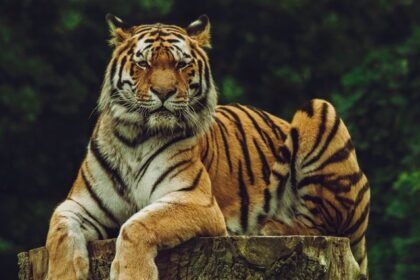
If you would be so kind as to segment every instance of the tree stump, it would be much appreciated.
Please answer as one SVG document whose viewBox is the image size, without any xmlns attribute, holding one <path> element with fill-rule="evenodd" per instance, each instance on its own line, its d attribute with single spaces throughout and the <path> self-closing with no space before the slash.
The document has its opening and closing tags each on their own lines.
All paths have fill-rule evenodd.
<svg viewBox="0 0 420 280">
<path fill-rule="evenodd" d="M 193 239 L 173 249 L 161 250 L 156 259 L 159 270 L 160 279 L 274 279 L 306 279 L 311 280 L 362 279 L 357 262 L 353 258 L 347 238 L 334 237 L 306 236 L 255 237 L 232 236 L 234 237 L 203 237 Z M 109 279 L 109 268 L 114 255 L 115 245 L 115 239 L 91 242 L 88 246 L 90 258 L 90 280 Z M 44 279 L 47 269 L 48 258 L 46 249 L 42 247 L 18 254 L 19 280 L 37 280 Z"/>
</svg>

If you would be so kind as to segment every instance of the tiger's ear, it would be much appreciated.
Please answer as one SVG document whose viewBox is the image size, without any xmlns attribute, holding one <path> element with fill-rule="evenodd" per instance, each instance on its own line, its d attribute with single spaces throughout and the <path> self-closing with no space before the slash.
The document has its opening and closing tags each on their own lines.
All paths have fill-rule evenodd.
<svg viewBox="0 0 420 280">
<path fill-rule="evenodd" d="M 190 24 L 186 29 L 187 33 L 189 36 L 197 41 L 201 47 L 211 48 L 210 37 L 210 23 L 209 19 L 207 15 L 201 15 L 198 19 Z"/>
<path fill-rule="evenodd" d="M 111 38 L 108 43 L 112 46 L 117 46 L 130 37 L 130 26 L 124 22 L 124 21 L 117 17 L 113 15 L 108 13 L 106 16 L 106 21 L 109 27 L 109 29 L 111 34 Z"/>
</svg>

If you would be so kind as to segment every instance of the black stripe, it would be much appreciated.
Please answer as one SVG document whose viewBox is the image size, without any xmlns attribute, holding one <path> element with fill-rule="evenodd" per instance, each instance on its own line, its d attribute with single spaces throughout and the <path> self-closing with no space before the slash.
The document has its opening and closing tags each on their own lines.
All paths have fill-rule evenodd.
<svg viewBox="0 0 420 280">
<path fill-rule="evenodd" d="M 199 70 L 198 68 L 199 80 L 199 89 L 201 89 L 197 92 L 199 93 L 194 97 L 201 96 L 203 95 L 203 86 L 202 79 L 203 65 L 202 61 L 198 60 L 198 66 Z"/>
<path fill-rule="evenodd" d="M 301 216 L 302 217 L 308 221 L 312 224 L 312 227 L 308 227 L 310 228 L 314 228 L 318 230 L 323 234 L 327 233 L 326 232 L 324 228 L 320 225 L 317 224 L 312 218 L 305 214 L 301 213 L 297 213 L 296 216 L 297 217 Z"/>
<path fill-rule="evenodd" d="M 240 220 L 241 226 L 244 232 L 246 233 L 248 228 L 248 221 L 249 201 L 249 197 L 244 180 L 243 181 L 242 163 L 243 162 L 239 161 L 238 170 L 239 193 L 239 195 L 241 200 L 240 213 Z"/>
<path fill-rule="evenodd" d="M 148 38 L 150 39 L 146 39 L 145 38 L 144 43 L 153 43 L 158 39 L 156 38 Z"/>
<path fill-rule="evenodd" d="M 210 143 L 208 138 L 208 134 L 206 132 L 205 137 L 205 145 L 204 156 L 202 152 L 201 159 L 204 162 L 207 158 L 208 153 L 209 151 Z"/>
<path fill-rule="evenodd" d="M 181 53 L 183 52 L 181 48 L 176 45 L 171 45 L 170 48 L 173 49 L 177 49 L 173 51 L 177 51 L 176 50 Z"/>
<path fill-rule="evenodd" d="M 276 160 L 276 161 L 283 162 L 281 157 L 280 157 L 278 149 L 276 148 L 274 143 L 271 137 L 267 136 L 266 132 L 264 130 L 263 134 L 265 135 L 265 139 L 267 140 L 268 147 L 269 147 L 272 154 Z"/>
<path fill-rule="evenodd" d="M 216 152 L 214 152 L 218 149 L 213 146 L 215 145 L 212 145 L 211 153 L 211 157 L 207 165 L 207 170 L 209 173 L 212 166 L 213 161 L 216 156 Z M 210 136 L 211 144 L 215 143 L 215 140 L 214 131 L 212 128 L 210 131 Z"/>
<path fill-rule="evenodd" d="M 321 198 L 317 196 L 314 196 L 306 194 L 302 196 L 302 199 L 305 201 L 309 201 L 316 204 L 321 205 L 323 204 Z"/>
<path fill-rule="evenodd" d="M 189 87 L 191 90 L 195 90 L 200 88 L 200 84 L 198 83 L 191 83 L 189 86 Z M 192 69 L 192 71 L 193 71 L 191 75 L 193 76 L 195 73 Z"/>
<path fill-rule="evenodd" d="M 348 210 L 353 206 L 354 202 L 353 200 L 348 198 L 337 195 L 335 195 L 335 200 L 339 202 L 341 206 L 347 210 Z"/>
<path fill-rule="evenodd" d="M 192 161 L 189 159 L 185 160 L 183 160 L 176 163 L 166 169 L 158 178 L 153 185 L 149 197 L 151 197 L 157 186 L 173 171 L 177 168 L 183 165 L 190 163 Z"/>
<path fill-rule="evenodd" d="M 362 213 L 355 223 L 349 228 L 348 228 L 342 233 L 346 236 L 350 236 L 356 232 L 362 224 L 367 218 L 369 213 L 370 206 L 369 202 L 365 207 Z"/>
<path fill-rule="evenodd" d="M 293 148 L 292 149 L 290 167 L 290 172 L 292 188 L 295 193 L 297 192 L 297 188 L 296 169 L 296 156 L 298 152 L 299 144 L 299 137 L 296 128 L 292 128 L 290 132 L 291 134 L 291 139 Z"/>
<path fill-rule="evenodd" d="M 119 221 L 117 219 L 104 204 L 103 202 L 98 196 L 94 190 L 91 184 L 87 178 L 83 169 L 82 167 L 81 171 L 81 175 L 84 183 L 88 191 L 90 196 L 95 202 L 98 207 L 104 214 L 105 212 L 106 217 L 110 220 L 117 226 L 119 225 Z"/>
<path fill-rule="evenodd" d="M 120 117 L 114 117 L 113 120 L 114 121 L 116 126 L 121 125 L 128 126 L 132 126 L 137 128 L 138 130 L 142 125 L 137 122 L 134 122 L 119 118 Z M 117 93 L 117 91 L 112 91 L 115 92 Z"/>
<path fill-rule="evenodd" d="M 163 42 L 174 43 L 179 43 L 182 42 L 178 39 L 163 39 L 162 37 L 161 41 Z"/>
<path fill-rule="evenodd" d="M 199 113 L 205 109 L 207 108 L 210 109 L 207 107 L 208 103 L 208 93 L 210 89 L 211 88 L 206 88 L 205 92 L 202 96 L 195 100 L 191 107 L 195 113 Z"/>
<path fill-rule="evenodd" d="M 277 199 L 281 199 L 285 190 L 287 179 L 288 181 L 289 173 L 284 176 L 280 175 L 282 174 L 274 173 L 273 171 L 273 173 L 277 178 L 279 180 L 276 192 Z"/>
<path fill-rule="evenodd" d="M 122 73 L 125 66 L 125 64 L 127 60 L 126 56 L 124 56 L 121 61 L 120 66 L 118 79 L 117 86 L 118 89 L 122 89 L 123 84 L 122 81 Z"/>
<path fill-rule="evenodd" d="M 346 228 L 349 226 L 353 219 L 355 212 L 359 207 L 359 205 L 363 199 L 364 198 L 364 194 L 369 190 L 369 186 L 368 182 L 366 182 L 359 191 L 355 200 L 352 211 L 350 213 L 347 218 L 346 222 L 343 226 L 342 228 Z"/>
<path fill-rule="evenodd" d="M 327 223 L 332 229 L 335 227 L 334 220 L 329 211 L 326 207 L 323 200 L 319 197 L 306 194 L 307 195 L 302 196 L 302 198 L 305 202 L 308 201 L 309 201 L 317 205 L 321 210 L 322 215 Z"/>
<path fill-rule="evenodd" d="M 135 148 L 139 145 L 145 142 L 148 138 L 149 137 L 144 137 L 144 136 L 140 131 L 137 136 L 132 139 L 129 139 L 124 136 L 115 128 L 113 131 L 114 136 L 122 143 L 127 146 L 131 148 Z"/>
<path fill-rule="evenodd" d="M 185 41 L 186 38 L 181 34 L 176 32 L 174 32 L 171 34 L 178 38 Z"/>
<path fill-rule="evenodd" d="M 244 113 L 245 113 L 248 118 L 252 123 L 255 129 L 263 140 L 266 140 L 266 134 L 264 134 L 264 132 L 258 124 L 253 116 L 242 106 L 238 104 L 233 104 L 233 106 L 237 108 L 243 112 Z"/>
<path fill-rule="evenodd" d="M 180 141 L 183 140 L 184 140 L 191 136 L 178 136 L 173 139 L 162 146 L 153 153 L 147 160 L 140 169 L 138 174 L 136 178 L 138 180 L 142 178 L 143 177 L 152 161 L 159 155 L 168 148 Z"/>
<path fill-rule="evenodd" d="M 270 210 L 270 203 L 271 197 L 272 197 L 270 192 L 268 188 L 265 188 L 264 191 L 264 204 L 263 208 L 265 213 L 268 213 Z"/>
<path fill-rule="evenodd" d="M 316 175 L 308 176 L 302 179 L 297 186 L 297 190 L 312 184 L 316 184 L 326 188 L 332 192 L 337 193 L 347 192 L 351 190 L 352 186 L 353 186 L 359 182 L 363 175 L 364 174 L 360 171 L 346 175 L 334 177 L 336 175 L 332 173 L 320 174 Z"/>
<path fill-rule="evenodd" d="M 176 26 L 165 26 L 164 28 L 165 30 L 170 32 L 173 33 L 171 32 L 176 32 L 180 34 L 185 34 L 185 31 L 182 29 Z"/>
<path fill-rule="evenodd" d="M 241 139 L 238 139 L 240 143 L 245 160 L 245 164 L 247 171 L 248 176 L 250 179 L 252 185 L 254 184 L 255 180 L 254 175 L 252 170 L 250 156 L 247 141 L 246 134 L 239 117 L 234 111 L 226 107 L 222 107 L 220 108 L 228 113 L 235 119 L 235 123 L 238 129 L 241 134 Z"/>
<path fill-rule="evenodd" d="M 118 57 L 116 58 L 114 58 L 112 62 L 110 74 L 110 83 L 111 87 L 115 86 L 113 84 L 113 79 L 115 75 L 117 63 L 118 61 Z"/>
<path fill-rule="evenodd" d="M 130 68 L 129 74 L 132 78 L 134 76 L 134 72 L 138 69 L 135 63 L 131 63 Z M 130 84 L 132 85 L 130 86 L 134 86 L 131 82 L 127 81 L 124 81 L 126 82 Z"/>
<path fill-rule="evenodd" d="M 313 100 L 309 100 L 311 101 L 305 103 L 299 110 L 306 113 L 310 118 L 313 117 L 314 113 L 313 104 Z"/>
<path fill-rule="evenodd" d="M 113 60 L 111 68 L 110 77 L 110 83 L 112 88 L 113 86 L 113 79 L 115 75 L 116 69 L 117 63 L 118 65 L 118 60 L 121 54 L 129 48 L 130 48 L 130 44 L 127 44 L 112 57 L 114 57 Z"/>
<path fill-rule="evenodd" d="M 69 210 L 64 211 L 67 212 L 71 213 L 76 216 L 79 220 L 80 227 L 83 229 L 88 230 L 88 226 L 90 226 L 96 233 L 98 237 L 98 239 L 103 239 L 107 238 L 97 226 L 91 221 L 85 217 L 80 213 L 79 213 Z"/>
<path fill-rule="evenodd" d="M 218 137 L 216 137 L 216 133 L 215 129 L 217 129 L 213 126 L 211 129 L 211 132 L 214 139 L 213 142 L 215 143 L 215 147 L 214 152 L 215 150 L 216 164 L 216 175 L 218 174 L 220 158 L 219 152 L 220 154 L 220 149 L 218 139 Z"/>
<path fill-rule="evenodd" d="M 159 33 L 159 37 L 164 36 L 165 37 L 173 35 L 169 32 L 167 32 L 160 30 L 159 29 L 158 35 Z"/>
<path fill-rule="evenodd" d="M 151 31 L 149 34 L 149 36 L 154 36 L 159 35 L 157 34 L 161 31 L 157 30 L 153 30 L 155 31 Z"/>
<path fill-rule="evenodd" d="M 226 134 L 229 134 L 229 132 L 226 126 L 222 120 L 220 120 L 218 115 L 215 115 L 216 122 L 217 120 L 219 124 L 221 129 L 223 129 Z"/>
<path fill-rule="evenodd" d="M 201 168 L 197 175 L 195 177 L 191 185 L 191 186 L 180 189 L 177 191 L 191 191 L 195 189 L 198 185 L 199 183 L 204 169 L 202 168 Z"/>
<path fill-rule="evenodd" d="M 298 186 L 297 184 L 297 188 L 298 190 L 302 188 L 312 184 L 323 185 L 327 182 L 328 178 L 327 177 L 334 175 L 330 173 L 326 174 L 320 174 L 309 176 L 307 176 L 300 180 Z"/>
<path fill-rule="evenodd" d="M 268 185 L 269 184 L 270 168 L 269 164 L 265 156 L 265 155 L 259 146 L 256 139 L 254 138 L 253 137 L 253 142 L 255 147 L 256 147 L 261 163 L 261 170 L 263 177 L 264 182 Z"/>
<path fill-rule="evenodd" d="M 224 124 L 216 117 L 215 119 L 217 123 L 221 133 L 222 139 L 224 146 L 225 155 L 228 163 L 229 169 L 230 174 L 231 174 L 233 169 L 232 165 L 232 161 L 230 155 L 230 150 L 229 145 L 225 132 L 222 128 L 224 127 Z M 225 128 L 226 130 L 226 127 Z"/>
<path fill-rule="evenodd" d="M 87 222 L 96 232 L 99 238 L 101 239 L 105 239 L 107 237 L 105 236 L 104 236 L 102 232 L 98 227 L 98 226 L 88 219 L 84 217 L 79 213 L 68 210 L 69 211 L 79 217 L 80 220 L 81 218 L 81 221 Z M 99 222 L 82 204 L 75 200 L 71 198 L 67 198 L 67 200 L 70 200 L 74 202 L 80 206 L 86 214 L 86 215 L 100 226 L 102 226 L 103 228 L 107 228 Z"/>
<path fill-rule="evenodd" d="M 305 162 L 313 153 L 319 145 L 321 142 L 322 136 L 324 135 L 326 127 L 326 119 L 328 107 L 329 106 L 325 103 L 323 103 L 321 114 L 321 120 L 318 129 L 317 135 L 315 140 L 311 149 L 305 156 L 303 159 L 303 162 Z M 312 114 L 313 116 L 313 112 L 312 110 Z"/>
<path fill-rule="evenodd" d="M 369 190 L 369 186 L 368 182 L 366 182 L 359 191 L 354 203 L 355 210 L 358 207 L 363 198 L 365 193 Z"/>
<path fill-rule="evenodd" d="M 366 249 L 361 257 L 360 257 L 356 260 L 359 265 L 359 267 L 362 263 L 367 257 L 367 252 Z"/>
<path fill-rule="evenodd" d="M 329 134 L 321 149 L 316 156 L 315 156 L 310 160 L 307 162 L 303 164 L 302 168 L 304 168 L 310 165 L 319 160 L 321 156 L 322 156 L 327 148 L 327 146 L 328 148 L 332 139 L 333 139 L 337 132 L 340 124 L 340 119 L 336 113 L 335 118 L 334 124 Z"/>
<path fill-rule="evenodd" d="M 289 163 L 291 159 L 291 154 L 289 150 L 286 146 L 281 146 L 279 149 L 280 158 L 281 158 L 280 162 L 283 163 Z"/>
<path fill-rule="evenodd" d="M 136 34 L 137 38 L 136 41 L 139 41 L 143 39 L 146 35 L 149 36 L 153 36 L 157 34 L 152 35 L 152 33 L 153 33 L 155 32 L 150 32 L 151 29 L 150 28 L 147 28 L 139 30 Z"/>
<path fill-rule="evenodd" d="M 247 108 L 248 108 L 254 112 L 265 122 L 268 127 L 270 127 L 276 137 L 277 138 L 281 138 L 284 142 L 287 137 L 285 133 L 281 130 L 281 128 L 276 125 L 266 112 L 263 111 L 255 107 L 251 106 L 247 106 Z"/>
<path fill-rule="evenodd" d="M 321 170 L 327 166 L 331 164 L 333 164 L 341 162 L 345 160 L 347 160 L 350 155 L 350 154 L 354 149 L 351 139 L 348 139 L 346 143 L 343 147 L 338 150 L 326 160 L 318 167 L 314 170 L 312 171 L 316 171 Z"/>
<path fill-rule="evenodd" d="M 336 235 L 339 233 L 339 228 L 342 223 L 343 219 L 343 216 L 340 210 L 331 202 L 327 199 L 323 200 L 335 211 L 335 215 L 336 221 L 334 225 L 333 223 L 332 229 L 333 231 L 329 233 Z"/>
<path fill-rule="evenodd" d="M 212 166 L 213 161 L 215 157 L 215 153 L 213 148 L 212 151 L 212 155 L 206 167 L 208 172 L 210 172 L 210 170 Z"/>
<path fill-rule="evenodd" d="M 352 248 L 356 246 L 362 241 L 365 236 L 366 231 L 364 231 L 359 237 L 352 241 L 350 245 L 351 245 Z"/>
<path fill-rule="evenodd" d="M 96 138 L 92 138 L 89 146 L 92 153 L 92 154 L 100 165 L 104 170 L 110 177 L 111 181 L 113 181 L 113 186 L 115 191 L 126 201 L 130 203 L 130 202 L 126 196 L 126 191 L 127 193 L 128 188 L 125 183 L 122 179 L 118 171 L 110 165 L 108 161 L 103 157 L 100 151 L 97 142 Z"/>
<path fill-rule="evenodd" d="M 220 109 L 224 107 L 217 107 L 216 110 L 216 112 L 222 115 L 230 121 L 233 122 L 235 121 L 226 113 L 220 110 Z"/>
<path fill-rule="evenodd" d="M 128 80 L 122 80 L 121 83 L 121 88 L 123 88 L 124 84 L 128 84 L 133 90 L 134 85 L 135 84 Z"/>
<path fill-rule="evenodd" d="M 183 149 L 178 150 L 177 152 L 172 155 L 169 159 L 170 160 L 181 154 L 183 154 L 187 152 L 192 151 L 195 147 L 196 146 L 192 145 L 190 147 Z"/>
<path fill-rule="evenodd" d="M 152 43 L 148 45 L 143 48 L 143 52 L 148 50 L 149 49 L 153 47 L 153 44 Z"/>
<path fill-rule="evenodd" d="M 210 83 L 210 77 L 209 66 L 206 59 L 204 54 L 198 49 L 194 49 L 197 53 L 199 57 L 200 57 L 204 64 L 204 74 L 206 83 L 206 87 L 209 87 Z"/>
<path fill-rule="evenodd" d="M 188 169 L 195 163 L 194 161 L 190 161 L 189 164 L 188 164 L 184 167 L 180 169 L 174 174 L 169 178 L 172 179 L 176 177 L 184 171 Z"/>
</svg>

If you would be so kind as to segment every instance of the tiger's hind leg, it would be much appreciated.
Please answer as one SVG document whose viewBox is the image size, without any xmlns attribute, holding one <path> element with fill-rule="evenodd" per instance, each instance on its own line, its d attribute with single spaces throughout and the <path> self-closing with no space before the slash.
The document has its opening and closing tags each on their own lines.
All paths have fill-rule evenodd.
<svg viewBox="0 0 420 280">
<path fill-rule="evenodd" d="M 272 171 L 270 189 L 278 194 L 278 204 L 276 213 L 266 221 L 261 230 L 261 234 L 299 234 L 344 236 L 350 239 L 353 255 L 360 266 L 362 273 L 367 274 L 367 262 L 365 240 L 365 233 L 368 223 L 370 194 L 369 187 L 366 177 L 359 168 L 354 147 L 347 129 L 331 104 L 322 100 L 312 100 L 295 114 L 291 124 L 291 128 L 284 147 L 280 149 L 281 159 L 274 164 Z"/>
</svg>

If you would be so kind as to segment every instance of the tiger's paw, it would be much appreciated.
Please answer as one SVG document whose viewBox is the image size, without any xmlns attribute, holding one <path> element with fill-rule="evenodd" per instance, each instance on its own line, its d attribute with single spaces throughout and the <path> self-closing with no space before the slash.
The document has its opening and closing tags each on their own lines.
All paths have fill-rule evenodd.
<svg viewBox="0 0 420 280">
<path fill-rule="evenodd" d="M 74 239 L 70 237 L 72 235 L 67 232 L 62 231 L 58 231 L 49 236 L 46 246 L 48 254 L 48 270 L 46 279 L 51 280 L 84 280 L 88 279 L 89 269 L 89 261 L 87 248 L 84 242 L 78 242 Z"/>
<path fill-rule="evenodd" d="M 113 261 L 111 267 L 110 276 L 110 280 L 141 280 L 145 279 L 150 280 L 158 280 L 158 270 L 154 262 L 154 258 L 149 258 L 142 261 L 138 262 L 139 259 L 144 258 L 143 254 L 139 252 L 137 259 L 133 260 L 128 259 L 123 257 L 116 257 Z"/>
<path fill-rule="evenodd" d="M 116 255 L 111 265 L 110 278 L 112 280 L 141 280 L 145 279 L 150 280 L 158 280 L 158 270 L 154 260 L 157 254 L 157 250 L 155 246 L 151 246 L 149 242 L 146 239 L 146 234 L 141 227 L 139 228 L 134 224 L 122 226 L 121 233 L 116 242 Z"/>
<path fill-rule="evenodd" d="M 85 256 L 76 252 L 75 252 L 72 257 L 70 256 L 66 259 L 62 259 L 58 262 L 52 261 L 49 262 L 49 266 L 47 275 L 46 280 L 87 280 L 89 271 L 89 259 Z"/>
</svg>

